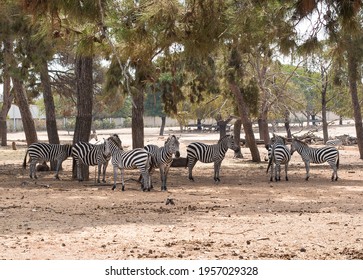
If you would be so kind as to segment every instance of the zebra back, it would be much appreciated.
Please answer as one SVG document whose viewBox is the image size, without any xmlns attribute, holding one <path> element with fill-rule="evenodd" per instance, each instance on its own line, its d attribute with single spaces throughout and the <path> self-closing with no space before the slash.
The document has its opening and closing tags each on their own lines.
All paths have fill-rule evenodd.
<svg viewBox="0 0 363 280">
<path fill-rule="evenodd" d="M 111 156 L 110 146 L 108 140 L 105 140 L 105 142 L 101 144 L 97 145 L 91 144 L 87 142 L 81 142 L 83 141 L 78 142 L 74 145 L 72 150 L 72 154 L 76 161 L 80 161 L 84 164 L 90 166 L 98 165 L 99 163 L 103 163 L 109 161 Z"/>
<path fill-rule="evenodd" d="M 318 148 L 314 148 L 310 147 L 305 143 L 302 141 L 297 139 L 293 139 L 291 146 L 291 154 L 292 154 L 296 151 L 299 153 L 304 161 L 309 160 L 313 163 L 334 162 L 332 161 L 337 162 L 337 166 L 339 163 L 339 152 L 335 147 L 331 146 L 327 146 Z"/>
<path fill-rule="evenodd" d="M 197 142 L 190 143 L 187 147 L 187 158 L 194 158 L 199 160 L 202 162 L 206 163 L 222 161 L 223 160 L 228 149 L 229 148 L 233 150 L 237 150 L 234 141 L 233 136 L 227 135 L 219 140 L 217 144 L 209 145 L 203 143 Z"/>
<path fill-rule="evenodd" d="M 143 166 L 148 168 L 150 164 L 150 159 L 151 153 L 142 148 L 138 148 L 128 151 L 124 151 L 122 148 L 121 141 L 117 134 L 115 134 L 108 138 L 111 152 L 112 156 L 112 164 L 120 168 L 127 169 L 139 168 L 139 169 Z"/>
<path fill-rule="evenodd" d="M 69 158 L 72 154 L 72 145 L 66 144 L 60 144 L 40 143 L 32 143 L 28 148 L 24 159 L 23 166 L 25 169 L 26 165 L 26 159 L 28 154 L 30 159 L 31 160 L 48 161 L 52 161 L 57 160 L 64 161 L 68 156 Z"/>
</svg>

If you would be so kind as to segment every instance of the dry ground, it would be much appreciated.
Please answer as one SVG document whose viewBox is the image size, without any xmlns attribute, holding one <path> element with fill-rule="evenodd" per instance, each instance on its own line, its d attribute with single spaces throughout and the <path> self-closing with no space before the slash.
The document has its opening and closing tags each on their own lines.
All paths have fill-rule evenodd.
<svg viewBox="0 0 363 280">
<path fill-rule="evenodd" d="M 70 159 L 65 162 L 60 181 L 54 180 L 52 172 L 41 172 L 37 181 L 29 179 L 27 170 L 23 172 L 21 165 L 25 152 L 25 145 L 14 152 L 10 148 L 0 148 L 0 259 L 160 259 L 363 259 L 363 161 L 359 160 L 357 147 L 351 145 L 340 151 L 341 163 L 338 182 L 330 182 L 331 171 L 327 165 L 316 165 L 312 167 L 310 181 L 304 182 L 305 170 L 298 154 L 294 154 L 289 173 L 290 181 L 269 182 L 265 162 L 258 164 L 250 162 L 249 149 L 243 148 L 245 159 L 233 159 L 233 152 L 229 150 L 222 166 L 220 184 L 215 184 L 212 179 L 213 165 L 198 163 L 194 170 L 195 182 L 188 182 L 186 168 L 172 168 L 168 180 L 168 192 L 161 192 L 158 173 L 154 173 L 154 189 L 150 192 L 142 192 L 135 181 L 126 181 L 126 191 L 111 190 L 111 186 L 96 186 L 93 181 L 79 183 L 70 179 Z M 181 135 L 181 154 L 185 157 L 185 146 L 194 139 L 191 135 Z M 145 142 L 161 144 L 163 139 L 150 134 Z M 137 171 L 126 171 L 126 178 L 138 178 Z M 107 174 L 108 182 L 112 183 L 112 168 L 109 166 Z M 175 204 L 165 204 L 170 198 Z M 266 153 L 261 146 L 261 155 Z M 92 178 L 95 169 L 91 166 Z"/>
</svg>

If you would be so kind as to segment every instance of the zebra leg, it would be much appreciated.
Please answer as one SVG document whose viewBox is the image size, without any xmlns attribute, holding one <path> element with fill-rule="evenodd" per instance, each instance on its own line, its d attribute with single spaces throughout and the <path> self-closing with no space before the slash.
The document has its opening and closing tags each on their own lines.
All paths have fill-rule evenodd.
<svg viewBox="0 0 363 280">
<path fill-rule="evenodd" d="M 164 167 L 160 167 L 161 178 L 162 184 L 161 190 L 164 191 L 168 190 L 167 189 L 166 183 L 167 181 L 167 177 L 170 166 L 162 166 Z"/>
<path fill-rule="evenodd" d="M 189 179 L 190 181 L 194 181 L 194 179 L 192 175 L 192 171 L 194 167 L 197 162 L 197 159 L 193 157 L 188 157 L 188 165 L 189 175 Z"/>
<path fill-rule="evenodd" d="M 79 182 L 83 181 L 83 179 L 81 171 L 81 162 L 79 161 L 76 162 L 77 168 L 77 178 Z"/>
<path fill-rule="evenodd" d="M 155 168 L 150 168 L 149 171 L 150 185 L 150 189 L 153 189 L 152 177 L 153 171 L 154 173 Z M 142 174 L 141 172 L 139 179 L 139 180 L 142 184 L 142 185 L 144 184 L 142 179 L 143 177 L 142 178 Z"/>
<path fill-rule="evenodd" d="M 216 182 L 220 182 L 219 173 L 221 165 L 221 161 L 217 162 L 215 162 L 214 165 L 214 181 Z"/>
<path fill-rule="evenodd" d="M 33 161 L 32 159 L 29 165 L 30 173 L 30 178 L 35 179 L 37 179 L 36 170 L 36 168 L 37 160 L 34 159 Z"/>
<path fill-rule="evenodd" d="M 306 176 L 305 180 L 308 181 L 309 177 L 309 173 L 310 167 L 309 168 L 310 163 L 308 159 L 307 161 L 303 162 L 305 163 L 306 172 Z"/>
<path fill-rule="evenodd" d="M 56 169 L 55 179 L 60 180 L 59 175 L 59 170 L 62 163 L 62 161 L 61 160 L 57 160 L 57 164 Z"/>
<path fill-rule="evenodd" d="M 116 165 L 113 166 L 114 183 L 112 189 L 113 190 L 117 189 L 116 188 L 117 174 L 118 170 L 118 166 Z"/>
<path fill-rule="evenodd" d="M 285 180 L 288 181 L 288 163 L 289 162 L 285 163 Z"/>
<path fill-rule="evenodd" d="M 279 160 L 277 163 L 276 161 L 275 172 L 275 180 L 276 182 L 281 180 L 280 176 L 281 170 L 281 166 Z"/>
<path fill-rule="evenodd" d="M 336 167 L 335 163 L 329 163 L 331 167 L 333 170 L 332 176 L 331 179 L 333 181 L 337 181 L 338 179 L 337 171 L 337 167 Z"/>
<path fill-rule="evenodd" d="M 100 184 L 100 177 L 101 173 L 102 163 L 98 163 L 97 165 L 98 167 L 98 171 L 97 184 Z"/>
<path fill-rule="evenodd" d="M 270 180 L 272 183 L 273 179 L 273 176 L 274 162 L 272 162 L 270 168 L 271 168 L 270 175 Z"/>
<path fill-rule="evenodd" d="M 103 165 L 103 177 L 102 182 L 105 183 L 106 183 L 105 177 L 106 175 L 106 171 L 108 164 L 107 160 Z"/>
<path fill-rule="evenodd" d="M 124 177 L 124 169 L 121 169 L 121 179 L 122 189 L 120 190 L 124 191 L 125 190 Z"/>
<path fill-rule="evenodd" d="M 148 170 L 143 171 L 141 170 L 140 170 L 142 175 L 142 179 L 144 184 L 143 183 L 142 190 L 145 191 L 150 191 L 150 178 Z"/>
</svg>

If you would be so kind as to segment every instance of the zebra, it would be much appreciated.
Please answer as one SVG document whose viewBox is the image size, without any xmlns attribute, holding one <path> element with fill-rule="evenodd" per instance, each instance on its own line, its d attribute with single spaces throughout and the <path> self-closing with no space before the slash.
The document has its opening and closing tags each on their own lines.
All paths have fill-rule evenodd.
<svg viewBox="0 0 363 280">
<path fill-rule="evenodd" d="M 224 158 L 228 148 L 238 152 L 239 147 L 235 144 L 234 139 L 232 135 L 226 135 L 219 140 L 217 144 L 212 145 L 208 145 L 203 143 L 197 142 L 192 143 L 187 146 L 187 160 L 188 164 L 187 164 L 189 171 L 189 181 L 195 181 L 192 175 L 192 171 L 194 167 L 198 160 L 204 163 L 209 163 L 214 162 L 214 182 L 220 182 L 219 173 L 221 165 Z"/>
<path fill-rule="evenodd" d="M 267 145 L 266 144 L 266 149 L 268 149 L 268 155 L 269 163 L 266 172 L 267 174 L 271 166 L 271 170 L 270 181 L 273 181 L 273 163 L 275 163 L 275 181 L 280 181 L 281 179 L 280 172 L 281 174 L 281 164 L 285 164 L 285 180 L 288 181 L 288 165 L 291 158 L 291 156 L 290 152 L 286 146 L 285 147 L 286 141 L 286 139 L 280 136 L 274 134 L 272 139 L 271 140 L 275 143 Z"/>
<path fill-rule="evenodd" d="M 173 154 L 175 154 L 175 157 L 178 158 L 180 157 L 179 147 L 179 143 L 178 139 L 174 134 L 166 140 L 163 147 L 159 147 L 155 145 L 150 144 L 145 146 L 144 149 L 152 154 L 153 159 L 153 163 L 151 167 L 150 175 L 155 168 L 160 168 L 160 175 L 162 184 L 161 188 L 162 192 L 167 190 L 166 184 L 167 178 L 168 173 L 173 160 Z"/>
<path fill-rule="evenodd" d="M 110 145 L 110 150 L 112 155 L 112 159 L 111 161 L 113 166 L 114 180 L 114 184 L 112 190 L 116 190 L 117 173 L 118 169 L 121 169 L 122 191 L 126 190 L 125 189 L 124 180 L 124 169 L 131 169 L 138 168 L 142 176 L 143 180 L 143 185 L 142 187 L 143 191 L 150 191 L 150 181 L 149 170 L 151 163 L 151 154 L 144 149 L 138 148 L 128 151 L 124 151 L 122 147 L 122 143 L 120 139 L 117 134 L 115 134 L 108 138 Z"/>
<path fill-rule="evenodd" d="M 77 168 L 77 177 L 78 181 L 84 181 L 81 172 L 81 166 L 82 164 L 90 166 L 98 165 L 98 172 L 97 183 L 100 183 L 101 168 L 102 168 L 103 176 L 102 182 L 105 183 L 105 176 L 108 163 L 111 157 L 111 154 L 109 145 L 109 141 L 104 139 L 104 143 L 96 145 L 86 142 L 81 141 L 76 143 L 73 147 L 72 152 L 73 157 L 76 162 Z"/>
<path fill-rule="evenodd" d="M 343 144 L 343 141 L 340 139 L 334 139 L 326 141 L 325 145 L 330 146 L 337 146 L 338 148 L 342 148 Z"/>
<path fill-rule="evenodd" d="M 293 138 L 291 146 L 291 156 L 296 150 L 300 154 L 305 164 L 306 172 L 306 180 L 310 179 L 309 178 L 309 170 L 310 162 L 319 164 L 326 162 L 330 165 L 333 170 L 331 181 L 338 181 L 338 176 L 337 171 L 339 167 L 339 151 L 335 147 L 331 146 L 327 146 L 319 148 L 311 148 L 305 143 L 295 138 Z"/>
<path fill-rule="evenodd" d="M 59 170 L 63 161 L 72 155 L 72 145 L 66 144 L 65 145 L 59 144 L 37 143 L 32 143 L 28 148 L 26 152 L 23 164 L 23 168 L 26 169 L 26 162 L 27 156 L 29 153 L 30 171 L 30 178 L 37 179 L 36 170 L 36 163 L 40 162 L 53 161 L 57 161 L 55 178 L 59 180 Z"/>
</svg>

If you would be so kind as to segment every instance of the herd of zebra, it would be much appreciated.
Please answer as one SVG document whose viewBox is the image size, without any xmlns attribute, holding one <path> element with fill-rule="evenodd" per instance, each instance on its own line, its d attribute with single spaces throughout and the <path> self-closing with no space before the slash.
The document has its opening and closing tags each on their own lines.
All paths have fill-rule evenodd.
<svg viewBox="0 0 363 280">
<path fill-rule="evenodd" d="M 36 164 L 48 161 L 57 161 L 55 178 L 59 180 L 59 172 L 62 162 L 72 156 L 76 163 L 77 169 L 77 177 L 78 181 L 83 181 L 81 170 L 81 165 L 94 166 L 98 165 L 98 173 L 97 182 L 100 183 L 101 169 L 102 171 L 102 182 L 105 182 L 105 176 L 107 167 L 110 159 L 113 167 L 113 178 L 114 180 L 112 190 L 116 188 L 118 168 L 121 170 L 121 181 L 122 191 L 125 191 L 124 174 L 124 170 L 137 168 L 140 172 L 140 180 L 143 191 L 149 191 L 153 188 L 151 176 L 155 169 L 159 167 L 161 182 L 161 191 L 167 191 L 167 176 L 173 161 L 173 154 L 177 159 L 180 155 L 179 146 L 179 140 L 175 135 L 169 136 L 162 147 L 155 145 L 147 145 L 143 148 L 138 148 L 127 151 L 123 149 L 121 140 L 116 133 L 108 138 L 101 144 L 93 144 L 86 142 L 79 142 L 74 145 L 64 144 L 33 143 L 28 148 L 26 152 L 22 168 L 26 168 L 27 158 L 29 154 L 30 178 L 37 179 L 36 170 Z M 265 145 L 268 150 L 268 165 L 267 172 L 271 167 L 271 173 L 270 180 L 273 181 L 273 170 L 275 164 L 275 180 L 280 181 L 280 174 L 281 164 L 285 165 L 286 180 L 288 180 L 287 171 L 289 162 L 294 151 L 297 151 L 301 156 L 305 164 L 306 170 L 306 181 L 309 177 L 309 164 L 328 162 L 333 170 L 332 180 L 338 180 L 337 170 L 339 166 L 339 151 L 333 146 L 326 146 L 322 148 L 311 148 L 303 142 L 293 138 L 290 151 L 286 145 L 286 139 L 280 136 L 274 135 L 271 144 Z M 204 163 L 214 163 L 214 182 L 220 182 L 219 174 L 222 162 L 228 149 L 238 152 L 240 148 L 239 144 L 235 142 L 233 136 L 227 135 L 219 140 L 217 144 L 209 145 L 198 142 L 190 143 L 187 147 L 187 154 L 185 167 L 188 167 L 189 175 L 189 180 L 194 181 L 192 171 L 198 160 Z"/>
<path fill-rule="evenodd" d="M 291 148 L 290 151 L 286 145 L 286 140 L 285 138 L 274 134 L 272 138 L 271 144 L 266 145 L 266 149 L 268 150 L 268 162 L 267 173 L 271 166 L 271 172 L 270 181 L 273 181 L 273 177 L 276 181 L 280 181 L 281 164 L 285 164 L 285 178 L 288 182 L 288 165 L 292 156 L 295 151 L 299 153 L 305 165 L 306 171 L 305 181 L 309 179 L 310 163 L 314 163 L 319 164 L 327 162 L 333 170 L 331 181 L 338 181 L 338 176 L 337 172 L 339 167 L 339 151 L 335 146 L 341 145 L 341 140 L 330 140 L 326 142 L 326 146 L 318 148 L 309 147 L 306 143 L 293 137 L 291 144 Z M 273 169 L 275 163 L 275 176 L 273 176 Z"/>
</svg>

